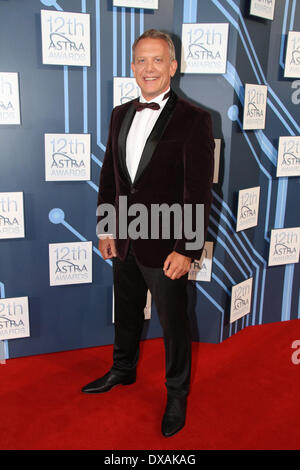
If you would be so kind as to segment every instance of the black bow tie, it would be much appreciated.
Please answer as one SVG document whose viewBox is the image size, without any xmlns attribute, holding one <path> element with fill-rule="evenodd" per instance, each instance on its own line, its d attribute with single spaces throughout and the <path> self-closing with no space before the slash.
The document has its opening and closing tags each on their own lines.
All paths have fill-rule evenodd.
<svg viewBox="0 0 300 470">
<path fill-rule="evenodd" d="M 154 102 L 149 102 L 143 103 L 138 101 L 134 101 L 134 105 L 136 109 L 137 112 L 141 111 L 146 108 L 149 108 L 153 110 L 158 110 L 160 109 L 160 105 L 158 103 Z M 164 95 L 163 100 L 164 100 L 170 96 L 170 91 Z"/>
<path fill-rule="evenodd" d="M 147 103 L 137 102 L 139 101 L 135 102 L 134 101 L 135 108 L 136 106 L 136 111 L 141 111 L 146 108 L 152 109 L 154 110 L 158 110 L 160 109 L 160 105 L 159 104 L 154 102 Z"/>
</svg>

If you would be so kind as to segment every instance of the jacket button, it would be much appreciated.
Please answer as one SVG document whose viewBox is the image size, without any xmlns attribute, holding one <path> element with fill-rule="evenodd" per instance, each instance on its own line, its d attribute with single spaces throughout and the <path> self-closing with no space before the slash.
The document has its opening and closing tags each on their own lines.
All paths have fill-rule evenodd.
<svg viewBox="0 0 300 470">
<path fill-rule="evenodd" d="M 130 191 L 131 194 L 133 194 L 137 192 L 137 189 L 133 187 L 132 187 Z"/>
</svg>

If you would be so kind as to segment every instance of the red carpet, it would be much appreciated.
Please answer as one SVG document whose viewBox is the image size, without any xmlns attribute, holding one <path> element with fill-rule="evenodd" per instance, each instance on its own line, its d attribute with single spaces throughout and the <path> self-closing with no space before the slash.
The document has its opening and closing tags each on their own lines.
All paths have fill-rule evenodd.
<svg viewBox="0 0 300 470">
<path fill-rule="evenodd" d="M 291 358 L 294 351 L 291 347 L 293 341 L 300 340 L 300 319 L 268 325 L 249 327 L 219 345 L 199 343 L 193 344 L 192 388 L 188 403 L 187 422 L 185 427 L 179 434 L 167 439 L 161 436 L 160 429 L 166 396 L 164 384 L 164 352 L 162 339 L 144 341 L 141 345 L 141 357 L 136 384 L 117 387 L 103 395 L 87 395 L 80 392 L 82 386 L 105 373 L 111 364 L 112 346 L 13 359 L 0 366 L 1 388 L 0 446 L 1 450 L 48 449 L 100 449 L 109 450 L 158 449 L 163 450 L 228 449 L 300 449 L 300 365 L 293 364 Z"/>
</svg>

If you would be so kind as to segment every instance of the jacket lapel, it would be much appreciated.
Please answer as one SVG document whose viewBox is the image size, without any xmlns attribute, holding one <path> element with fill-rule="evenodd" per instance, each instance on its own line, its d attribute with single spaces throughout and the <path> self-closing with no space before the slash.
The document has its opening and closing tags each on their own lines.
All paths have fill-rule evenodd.
<svg viewBox="0 0 300 470">
<path fill-rule="evenodd" d="M 120 128 L 118 139 L 118 155 L 119 163 L 121 170 L 130 183 L 132 184 L 130 176 L 127 168 L 126 159 L 126 144 L 127 136 L 133 120 L 136 111 L 135 107 L 132 103 L 125 115 Z"/>
<path fill-rule="evenodd" d="M 177 96 L 171 89 L 171 94 L 168 101 L 156 122 L 147 140 L 143 151 L 141 157 L 135 177 L 134 182 L 132 182 L 126 164 L 126 144 L 127 136 L 136 112 L 135 106 L 132 104 L 127 111 L 122 122 L 118 138 L 118 155 L 120 167 L 127 180 L 129 181 L 130 185 L 134 185 L 141 176 L 144 171 L 149 164 L 156 148 L 173 114 L 177 100 Z"/>
</svg>

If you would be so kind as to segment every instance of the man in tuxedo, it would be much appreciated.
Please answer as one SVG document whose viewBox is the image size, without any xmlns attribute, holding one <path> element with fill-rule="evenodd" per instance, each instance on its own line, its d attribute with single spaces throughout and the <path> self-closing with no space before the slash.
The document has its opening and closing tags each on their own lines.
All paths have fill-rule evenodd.
<svg viewBox="0 0 300 470">
<path fill-rule="evenodd" d="M 156 30 L 148 30 L 136 40 L 133 46 L 132 71 L 141 90 L 141 97 L 116 107 L 112 113 L 107 146 L 100 177 L 98 208 L 110 204 L 117 210 L 116 233 L 111 235 L 99 234 L 99 249 L 104 259 L 112 258 L 115 302 L 115 335 L 112 369 L 102 377 L 83 387 L 82 391 L 86 393 L 103 393 L 120 384 L 127 385 L 135 382 L 140 338 L 142 332 L 147 292 L 149 288 L 156 306 L 164 336 L 167 402 L 162 422 L 162 434 L 169 438 L 185 425 L 187 398 L 190 387 L 191 355 L 191 336 L 187 308 L 187 282 L 191 261 L 201 257 L 209 216 L 214 163 L 213 159 L 214 143 L 210 114 L 176 95 L 169 85 L 177 69 L 174 45 L 169 35 Z M 178 205 L 183 209 L 189 205 L 192 220 L 194 241 L 185 231 L 180 238 L 176 233 L 175 215 L 170 212 L 169 236 L 165 236 L 160 226 L 158 237 L 145 237 L 121 236 L 120 219 L 125 217 L 123 200 L 124 196 L 129 207 L 141 203 L 148 211 L 147 227 L 154 223 L 150 208 L 157 204 Z M 197 207 L 204 207 L 201 227 L 197 220 Z M 201 246 L 195 242 L 200 230 L 203 234 Z M 105 219 L 100 210 L 98 225 Z M 131 214 L 127 223 L 133 220 Z M 180 223 L 183 228 L 183 216 Z"/>
</svg>

